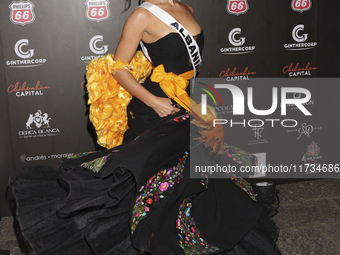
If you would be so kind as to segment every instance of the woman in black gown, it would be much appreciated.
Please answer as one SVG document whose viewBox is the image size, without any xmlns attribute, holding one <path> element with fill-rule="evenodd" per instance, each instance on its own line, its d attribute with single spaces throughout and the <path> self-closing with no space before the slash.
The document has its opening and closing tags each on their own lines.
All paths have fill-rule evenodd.
<svg viewBox="0 0 340 255">
<path fill-rule="evenodd" d="M 75 155 L 70 159 L 64 160 L 58 170 L 45 167 L 32 167 L 24 169 L 10 181 L 17 201 L 17 217 L 23 234 L 37 254 L 83 254 L 99 254 L 128 255 L 144 253 L 162 255 L 203 254 L 254 255 L 252 254 L 271 255 L 280 254 L 275 245 L 274 239 L 277 233 L 273 222 L 263 214 L 248 183 L 242 179 L 190 179 L 189 166 L 189 143 L 190 119 L 187 111 L 180 107 L 175 107 L 173 101 L 169 99 L 157 83 L 151 81 L 150 75 L 141 86 L 127 70 L 119 70 L 113 77 L 134 96 L 128 107 L 128 130 L 122 145 L 105 151 Z M 163 63 L 166 72 L 172 72 L 177 75 L 192 70 L 187 49 L 179 34 L 144 8 L 138 8 L 129 17 L 124 27 L 121 39 L 117 47 L 114 58 L 129 62 L 133 56 L 141 39 L 144 43 L 155 67 Z M 195 38 L 201 50 L 203 46 L 203 32 L 193 17 L 193 10 L 187 5 L 182 4 L 175 0 L 149 0 L 148 2 L 156 5 L 166 11 L 182 24 Z M 230 159 L 230 164 L 239 165 Z"/>
</svg>

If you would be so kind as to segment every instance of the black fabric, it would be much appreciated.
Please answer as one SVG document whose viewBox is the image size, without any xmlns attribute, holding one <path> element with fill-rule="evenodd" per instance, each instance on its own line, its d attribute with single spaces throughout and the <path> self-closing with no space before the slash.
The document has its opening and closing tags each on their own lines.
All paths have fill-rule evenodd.
<svg viewBox="0 0 340 255">
<path fill-rule="evenodd" d="M 23 169 L 9 181 L 17 202 L 17 217 L 23 234 L 37 254 L 58 255 L 68 254 L 133 255 L 141 253 L 159 255 L 175 255 L 186 254 L 179 244 L 179 231 L 176 227 L 181 204 L 188 198 L 192 198 L 192 214 L 203 239 L 218 248 L 218 252 L 203 252 L 194 254 L 219 254 L 238 255 L 253 254 L 270 255 L 281 254 L 275 247 L 274 239 L 277 235 L 275 224 L 262 213 L 261 207 L 229 179 L 211 179 L 204 186 L 201 179 L 190 179 L 189 166 L 189 153 L 190 119 L 183 108 L 176 116 L 161 118 L 151 109 L 137 99 L 133 99 L 128 107 L 129 129 L 124 144 L 112 149 L 88 154 L 71 159 L 64 160 L 58 169 L 37 166 Z M 172 71 L 178 74 L 190 70 L 191 66 L 188 54 L 179 35 L 171 33 L 154 43 L 146 45 L 155 63 L 163 63 L 167 72 Z M 184 167 L 175 184 L 162 193 L 161 197 L 151 205 L 145 218 L 139 221 L 134 231 L 130 231 L 135 221 L 132 212 L 135 203 L 140 196 L 140 190 L 156 176 L 172 173 L 176 166 Z M 147 79 L 143 86 L 160 97 L 164 94 L 156 84 Z M 197 38 L 198 44 L 203 47 L 203 31 Z M 237 164 L 229 159 L 224 159 L 231 164 Z M 96 166 L 92 162 L 104 162 Z"/>
</svg>

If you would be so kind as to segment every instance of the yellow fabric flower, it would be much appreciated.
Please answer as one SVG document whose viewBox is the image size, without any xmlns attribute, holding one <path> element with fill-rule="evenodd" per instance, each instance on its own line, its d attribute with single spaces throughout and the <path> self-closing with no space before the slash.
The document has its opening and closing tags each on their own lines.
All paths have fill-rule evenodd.
<svg viewBox="0 0 340 255">
<path fill-rule="evenodd" d="M 90 104 L 90 115 L 89 117 L 95 128 L 98 137 L 97 141 L 100 145 L 109 149 L 122 144 L 123 140 L 123 135 L 128 128 L 127 121 L 127 113 L 126 109 L 132 97 L 130 93 L 125 90 L 111 75 L 121 69 L 125 69 L 129 70 L 136 80 L 142 83 L 151 72 L 152 65 L 141 51 L 137 51 L 129 64 L 120 60 L 114 61 L 112 53 L 103 57 L 94 59 L 88 63 L 86 76 L 87 80 L 88 100 L 88 104 Z"/>
</svg>

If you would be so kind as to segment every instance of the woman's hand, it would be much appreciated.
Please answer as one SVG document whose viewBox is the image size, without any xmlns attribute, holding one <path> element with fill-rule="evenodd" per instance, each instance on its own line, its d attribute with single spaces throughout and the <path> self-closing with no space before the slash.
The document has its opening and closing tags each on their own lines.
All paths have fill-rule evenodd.
<svg viewBox="0 0 340 255">
<path fill-rule="evenodd" d="M 178 113 L 179 109 L 172 105 L 172 101 L 169 98 L 161 97 L 154 96 L 149 99 L 148 106 L 154 109 L 155 112 L 161 117 L 166 117 L 169 115 L 174 115 L 177 111 Z"/>
</svg>

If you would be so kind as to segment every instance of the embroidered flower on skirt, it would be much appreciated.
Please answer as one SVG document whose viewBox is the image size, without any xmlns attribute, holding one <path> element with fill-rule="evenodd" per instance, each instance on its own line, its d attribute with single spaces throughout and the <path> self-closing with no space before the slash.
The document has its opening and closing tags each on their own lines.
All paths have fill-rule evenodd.
<svg viewBox="0 0 340 255">
<path fill-rule="evenodd" d="M 233 182 L 240 188 L 247 193 L 252 200 L 257 201 L 256 196 L 250 183 L 249 183 L 245 180 L 242 178 L 235 175 L 231 173 L 228 173 L 226 174 L 230 176 L 232 182 Z"/>
<path fill-rule="evenodd" d="M 113 154 L 111 154 L 98 158 L 91 161 L 82 163 L 80 166 L 84 168 L 86 168 L 94 172 L 96 172 L 98 173 L 112 155 Z"/>
<path fill-rule="evenodd" d="M 234 161 L 245 166 L 249 166 L 255 164 L 253 163 L 257 163 L 257 159 L 255 156 L 248 152 L 236 147 L 225 143 L 223 146 L 224 150 L 224 152 L 228 157 L 233 159 L 233 161 Z"/>
<path fill-rule="evenodd" d="M 179 241 L 179 245 L 183 250 L 186 255 L 205 254 L 207 253 L 219 251 L 217 247 L 211 245 L 205 240 L 201 237 L 199 229 L 197 227 L 193 217 L 191 215 L 191 210 L 192 206 L 191 201 L 194 196 L 190 196 L 184 200 L 179 208 L 179 213 L 176 222 L 176 228 L 180 230 L 180 232 L 178 235 L 180 239 Z"/>
<path fill-rule="evenodd" d="M 90 151 L 88 152 L 83 152 L 71 155 L 66 158 L 70 159 L 77 159 L 93 153 L 97 151 Z"/>
<path fill-rule="evenodd" d="M 187 113 L 180 116 L 174 118 L 169 121 L 179 122 L 182 122 L 189 118 L 189 114 L 190 113 L 186 112 Z"/>
<path fill-rule="evenodd" d="M 188 155 L 188 152 L 185 152 L 185 155 L 181 158 L 179 163 L 175 166 L 171 168 L 166 169 L 158 173 L 152 177 L 147 181 L 146 185 L 141 187 L 138 193 L 133 210 L 132 215 L 131 234 L 135 231 L 137 226 L 140 222 L 142 220 L 146 218 L 149 211 L 152 210 L 155 205 L 158 205 L 160 200 L 164 198 L 167 193 L 174 188 L 174 185 L 178 184 L 181 178 Z"/>
</svg>

